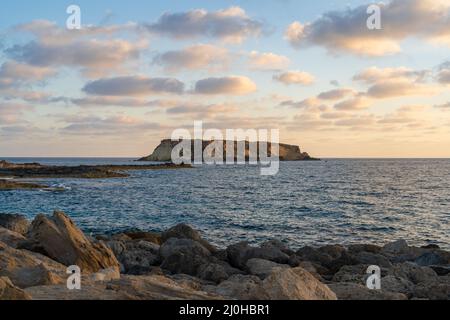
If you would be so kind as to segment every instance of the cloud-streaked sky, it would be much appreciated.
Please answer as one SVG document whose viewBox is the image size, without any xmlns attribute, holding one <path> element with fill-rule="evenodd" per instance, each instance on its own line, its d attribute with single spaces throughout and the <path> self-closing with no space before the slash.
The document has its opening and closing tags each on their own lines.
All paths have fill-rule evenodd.
<svg viewBox="0 0 450 320">
<path fill-rule="evenodd" d="M 16 0 L 1 4 L 0 41 L 0 156 L 116 156 L 137 157 L 147 154 L 176 128 L 192 128 L 194 120 L 202 120 L 208 128 L 279 128 L 282 142 L 297 144 L 314 156 L 325 157 L 450 157 L 450 0 L 392 0 L 380 3 L 382 30 L 369 30 L 366 25 L 370 2 L 362 0 L 344 1 L 251 0 L 229 1 L 105 1 Z M 82 30 L 66 30 L 67 6 L 75 4 L 81 8 Z"/>
</svg>

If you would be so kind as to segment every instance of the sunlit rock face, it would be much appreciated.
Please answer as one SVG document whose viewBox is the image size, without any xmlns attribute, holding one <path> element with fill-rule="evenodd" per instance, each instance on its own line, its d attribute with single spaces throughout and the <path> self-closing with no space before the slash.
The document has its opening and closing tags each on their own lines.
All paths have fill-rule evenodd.
<svg viewBox="0 0 450 320">
<path fill-rule="evenodd" d="M 168 139 L 165 139 L 160 144 L 151 155 L 139 159 L 139 161 L 149 161 L 164 162 L 171 161 L 172 150 L 181 142 Z M 302 152 L 299 146 L 284 144 L 279 144 L 279 157 L 281 161 L 294 161 L 317 160 L 319 159 L 312 158 L 307 152 Z M 256 148 L 259 152 L 258 146 L 259 142 L 251 142 L 245 141 L 245 157 L 247 161 L 250 155 L 251 145 L 256 144 Z M 234 153 L 236 156 L 238 143 L 231 141 L 223 141 L 224 160 L 226 157 L 227 145 L 234 145 Z M 202 147 L 202 152 L 214 141 L 201 141 Z M 267 156 L 271 156 L 274 144 L 268 143 L 267 146 Z M 194 140 L 191 140 L 191 154 L 194 155 Z"/>
</svg>

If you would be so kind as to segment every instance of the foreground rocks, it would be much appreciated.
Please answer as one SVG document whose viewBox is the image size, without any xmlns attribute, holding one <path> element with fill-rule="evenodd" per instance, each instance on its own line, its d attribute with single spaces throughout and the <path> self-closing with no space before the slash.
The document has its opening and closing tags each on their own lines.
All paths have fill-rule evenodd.
<svg viewBox="0 0 450 320">
<path fill-rule="evenodd" d="M 43 300 L 107 300 L 178 299 L 299 300 L 396 300 L 417 299 L 448 300 L 450 296 L 450 254 L 436 246 L 413 247 L 401 240 L 386 245 L 382 247 L 370 244 L 354 244 L 349 246 L 331 245 L 320 247 L 305 247 L 294 250 L 278 240 L 269 240 L 256 247 L 245 242 L 230 245 L 226 250 L 218 248 L 211 244 L 189 225 L 181 224 L 173 227 L 162 233 L 142 232 L 128 232 L 112 235 L 98 235 L 95 239 L 87 238 L 63 212 L 55 212 L 52 216 L 38 215 L 30 225 L 22 216 L 0 215 L 0 299 L 9 300 L 28 299 Z M 382 290 L 369 290 L 365 284 L 369 276 L 366 272 L 369 265 L 378 265 L 381 269 L 381 280 Z M 68 276 L 66 267 L 76 265 L 81 268 L 81 290 L 68 290 L 66 284 Z"/>
</svg>

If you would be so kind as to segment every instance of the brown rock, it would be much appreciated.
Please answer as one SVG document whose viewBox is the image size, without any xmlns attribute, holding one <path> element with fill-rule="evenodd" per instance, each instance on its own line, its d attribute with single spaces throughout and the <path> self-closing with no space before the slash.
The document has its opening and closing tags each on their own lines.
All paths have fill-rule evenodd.
<svg viewBox="0 0 450 320">
<path fill-rule="evenodd" d="M 15 248 L 23 241 L 27 239 L 22 235 L 16 232 L 7 229 L 2 227 L 0 227 L 0 242 L 2 242 L 6 244 L 11 247 Z"/>
<path fill-rule="evenodd" d="M 10 279 L 6 277 L 0 277 L 0 300 L 31 300 L 31 296 L 30 296 L 24 291 L 14 286 Z"/>
<path fill-rule="evenodd" d="M 27 233 L 30 225 L 30 223 L 24 216 L 16 214 L 0 214 L 0 226 L 14 232 L 24 235 Z"/>
<path fill-rule="evenodd" d="M 339 300 L 407 300 L 407 296 L 401 293 L 396 293 L 388 292 L 380 290 L 371 290 L 366 287 L 365 286 L 353 283 L 335 283 L 329 285 L 329 288 L 335 293 Z"/>
<path fill-rule="evenodd" d="M 30 239 L 34 245 L 32 249 L 41 251 L 51 258 L 67 266 L 76 265 L 81 268 L 83 273 L 97 272 L 97 271 L 111 267 L 119 268 L 119 263 L 111 250 L 102 242 L 92 243 L 75 225 L 63 212 L 55 212 L 52 217 L 42 215 L 38 215 L 33 222 L 29 234 Z"/>
</svg>

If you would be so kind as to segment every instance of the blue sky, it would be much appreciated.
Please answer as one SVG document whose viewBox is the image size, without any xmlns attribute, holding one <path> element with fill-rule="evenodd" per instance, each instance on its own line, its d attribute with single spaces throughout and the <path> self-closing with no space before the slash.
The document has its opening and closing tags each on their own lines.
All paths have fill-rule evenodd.
<svg viewBox="0 0 450 320">
<path fill-rule="evenodd" d="M 382 30 L 368 31 L 366 25 L 368 1 L 181 1 L 18 1 L 2 3 L 0 76 L 0 156 L 137 156 L 148 153 L 175 128 L 191 126 L 194 120 L 203 120 L 208 126 L 224 128 L 259 127 L 280 129 L 283 142 L 297 144 L 314 155 L 328 157 L 449 157 L 449 100 L 450 67 L 444 63 L 449 59 L 449 4 L 444 1 L 393 0 L 381 5 Z M 65 29 L 66 9 L 71 4 L 79 5 L 84 33 Z M 196 13 L 203 17 L 198 21 L 184 21 L 181 30 L 160 21 L 166 12 L 172 23 Z M 174 83 L 183 88 L 173 89 Z M 192 35 L 183 31 L 193 29 Z M 208 90 L 200 90 L 202 83 Z"/>
</svg>

